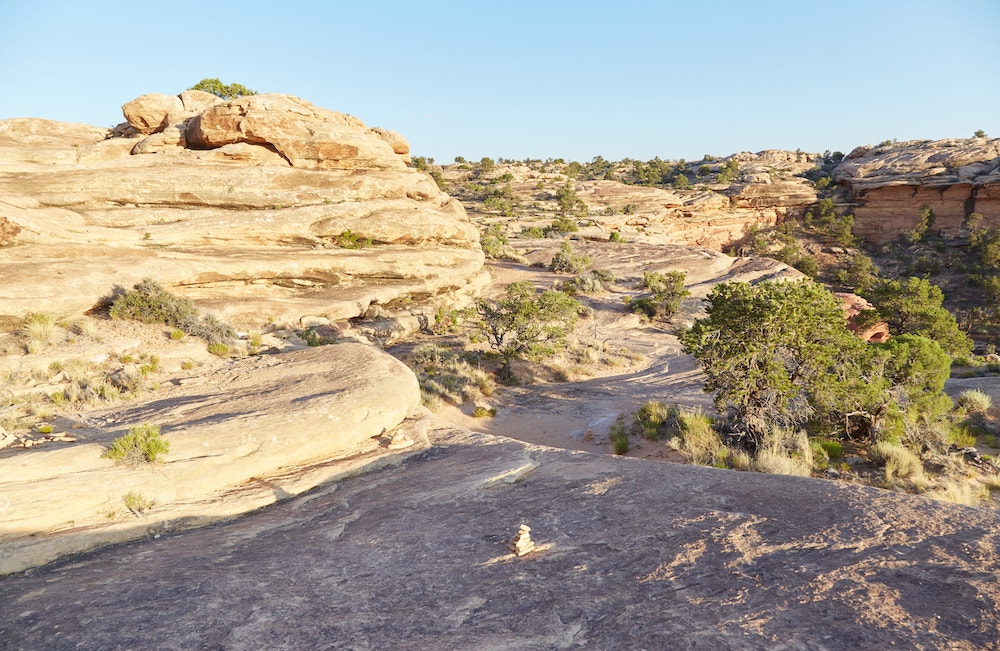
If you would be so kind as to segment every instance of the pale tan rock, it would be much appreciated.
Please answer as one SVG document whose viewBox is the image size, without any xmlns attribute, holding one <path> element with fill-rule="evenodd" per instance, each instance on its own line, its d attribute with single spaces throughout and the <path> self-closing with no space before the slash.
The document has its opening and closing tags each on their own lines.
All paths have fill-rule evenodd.
<svg viewBox="0 0 1000 651">
<path fill-rule="evenodd" d="M 418 381 L 404 364 L 368 345 L 342 344 L 237 360 L 202 379 L 201 386 L 178 388 L 175 400 L 168 391 L 160 391 L 146 402 L 91 415 L 91 422 L 103 422 L 102 426 L 80 429 L 57 446 L 48 445 L 0 458 L 0 495 L 9 496 L 8 508 L 0 511 L 0 543 L 6 551 L 0 558 L 0 574 L 8 573 L 104 542 L 123 539 L 122 532 L 109 531 L 107 536 L 66 536 L 62 544 L 53 546 L 42 533 L 76 527 L 100 527 L 111 524 L 108 514 L 121 510 L 121 496 L 132 490 L 157 503 L 147 517 L 165 524 L 178 517 L 192 518 L 216 512 L 219 495 L 250 483 L 274 481 L 273 501 L 312 486 L 287 486 L 279 476 L 289 469 L 361 454 L 380 454 L 379 436 L 397 426 L 420 404 Z M 105 448 L 131 426 L 148 422 L 158 425 L 170 448 L 162 463 L 146 468 L 127 468 L 101 456 Z M 227 509 L 239 508 L 240 498 L 231 494 Z"/>
<path fill-rule="evenodd" d="M 408 164 L 411 162 L 410 151 L 410 146 L 407 140 L 400 133 L 378 127 L 374 127 L 370 130 L 391 145 L 396 154 L 400 156 L 404 163 Z"/>
<path fill-rule="evenodd" d="M 292 166 L 307 169 L 398 169 L 405 166 L 388 143 L 355 118 L 317 107 L 308 102 L 288 95 L 266 94 L 238 98 L 209 108 L 190 121 L 187 130 L 188 147 L 209 149 L 238 142 L 269 145 L 287 159 Z"/>
<path fill-rule="evenodd" d="M 175 123 L 145 138 L 105 138 L 109 132 L 45 122 L 0 121 L 0 153 L 9 152 L 8 160 L 0 159 L 0 191 L 10 232 L 18 228 L 17 243 L 0 261 L 2 314 L 21 315 L 42 305 L 64 317 L 90 309 L 116 285 L 128 288 L 147 276 L 248 329 L 260 329 L 269 319 L 295 324 L 302 316 L 319 315 L 333 321 L 363 316 L 374 306 L 399 335 L 417 329 L 439 305 L 461 306 L 484 281 L 478 230 L 470 223 L 461 204 L 441 192 L 431 177 L 406 167 L 389 144 L 357 119 L 286 96 L 259 96 L 227 102 L 191 92 L 176 100 L 192 111 L 206 103 L 206 113 L 247 109 L 246 120 L 232 121 L 228 135 L 216 119 L 213 133 L 233 142 L 208 150 L 184 149 L 192 123 Z M 291 167 L 288 155 L 308 150 L 319 156 L 334 135 L 359 145 L 358 158 L 340 162 L 352 169 L 304 169 Z M 338 247 L 339 237 L 348 230 L 374 245 L 354 250 Z M 244 138 L 246 132 L 266 134 L 287 149 L 282 154 L 270 140 Z M 83 134 L 90 141 L 73 148 Z M 322 156 L 307 165 L 325 165 Z"/>
<path fill-rule="evenodd" d="M 184 110 L 180 97 L 158 93 L 150 93 L 133 99 L 122 106 L 122 111 L 128 123 L 141 134 L 149 134 L 161 131 L 171 124 L 170 115 L 180 113 Z"/>
<path fill-rule="evenodd" d="M 183 110 L 193 116 L 216 104 L 224 103 L 223 99 L 211 93 L 205 91 L 189 89 L 181 92 L 178 96 L 181 101 Z"/>
<path fill-rule="evenodd" d="M 131 153 L 135 155 L 140 154 L 153 154 L 163 152 L 176 151 L 185 147 L 186 142 L 184 132 L 175 125 L 171 125 L 162 130 L 145 137 L 132 148 Z"/>
</svg>

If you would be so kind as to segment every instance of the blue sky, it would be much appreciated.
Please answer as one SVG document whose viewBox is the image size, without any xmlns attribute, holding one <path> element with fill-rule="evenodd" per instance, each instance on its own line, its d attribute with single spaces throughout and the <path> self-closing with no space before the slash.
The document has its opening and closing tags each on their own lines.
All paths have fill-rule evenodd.
<svg viewBox="0 0 1000 651">
<path fill-rule="evenodd" d="M 595 156 L 679 159 L 766 149 L 842 150 L 890 139 L 969 137 L 977 128 L 1000 137 L 1000 2 L 993 0 L 782 2 L 638 2 L 634 0 L 501 2 L 276 2 L 206 0 L 200 4 L 37 0 L 0 0 L 0 118 L 36 117 L 109 126 L 122 122 L 120 104 L 147 92 L 178 93 L 204 77 L 215 77 L 260 91 L 295 94 L 323 107 L 352 114 L 370 125 L 397 130 L 410 140 L 413 153 L 449 163 L 456 157 L 563 158 L 587 161 Z"/>
</svg>

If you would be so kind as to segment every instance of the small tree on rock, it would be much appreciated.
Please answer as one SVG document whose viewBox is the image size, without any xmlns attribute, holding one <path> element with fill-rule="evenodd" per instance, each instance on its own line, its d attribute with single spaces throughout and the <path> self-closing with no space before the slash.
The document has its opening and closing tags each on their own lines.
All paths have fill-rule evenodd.
<svg viewBox="0 0 1000 651">
<path fill-rule="evenodd" d="M 476 307 L 479 318 L 478 328 L 486 338 L 487 344 L 503 358 L 503 366 L 500 371 L 500 376 L 510 376 L 510 363 L 516 359 L 536 359 L 541 356 L 551 354 L 563 346 L 567 335 L 573 330 L 581 304 L 563 292 L 549 290 L 539 294 L 529 281 L 518 281 L 507 286 L 505 297 L 497 301 L 477 300 Z"/>
<path fill-rule="evenodd" d="M 188 90 L 199 90 L 211 93 L 223 99 L 233 99 L 239 97 L 255 95 L 258 93 L 238 83 L 228 84 L 224 84 L 217 78 L 204 78 Z"/>
</svg>

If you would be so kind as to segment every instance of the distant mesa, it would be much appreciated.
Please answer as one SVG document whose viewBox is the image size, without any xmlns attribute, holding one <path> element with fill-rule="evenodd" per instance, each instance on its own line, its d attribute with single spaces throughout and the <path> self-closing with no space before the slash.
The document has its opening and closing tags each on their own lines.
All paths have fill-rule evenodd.
<svg viewBox="0 0 1000 651">
<path fill-rule="evenodd" d="M 210 93 L 190 89 L 178 95 L 146 94 L 122 106 L 126 122 L 112 129 L 34 119 L 0 120 L 0 246 L 6 246 L 0 267 L 4 279 L 2 312 L 19 317 L 41 306 L 62 315 L 85 312 L 116 285 L 129 286 L 148 276 L 240 327 L 260 326 L 262 322 L 337 321 L 367 317 L 400 334 L 416 329 L 439 306 L 465 303 L 485 281 L 478 233 L 458 201 L 441 192 L 431 177 L 408 167 L 409 145 L 401 133 L 367 126 L 356 117 L 317 107 L 301 98 L 278 94 L 251 95 L 226 101 Z"/>
</svg>

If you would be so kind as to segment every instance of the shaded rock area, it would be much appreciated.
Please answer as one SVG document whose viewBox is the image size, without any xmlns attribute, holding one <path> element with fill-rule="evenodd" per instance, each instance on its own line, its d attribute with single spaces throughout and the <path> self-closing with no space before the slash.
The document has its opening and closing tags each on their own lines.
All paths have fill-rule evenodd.
<svg viewBox="0 0 1000 651">
<path fill-rule="evenodd" d="M 914 228 L 919 219 L 921 207 L 930 207 L 935 213 L 934 228 L 955 232 L 962 228 L 965 217 L 973 213 L 983 214 L 987 226 L 1000 226 L 1000 139 L 974 138 L 931 141 L 911 141 L 859 147 L 846 156 L 833 172 L 833 180 L 850 192 L 855 218 L 855 234 L 876 244 L 885 243 Z"/>
<path fill-rule="evenodd" d="M 419 404 L 419 389 L 414 374 L 399 361 L 371 346 L 348 343 L 238 359 L 127 405 L 83 414 L 69 427 L 66 441 L 40 447 L 0 449 L 0 574 L 17 571 L 96 546 L 144 536 L 149 532 L 188 528 L 228 516 L 236 515 L 290 496 L 366 464 L 388 450 L 383 436 L 401 424 Z M 162 462 L 130 468 L 101 456 L 115 438 L 144 423 L 157 424 L 170 447 Z M 155 504 L 137 520 L 126 508 L 123 496 L 135 492 Z M 327 468 L 298 478 L 285 476 L 291 470 L 301 471 L 315 464 L 327 464 Z M 352 459 L 346 466 L 332 463 Z"/>
<path fill-rule="evenodd" d="M 920 498 L 811 479 L 754 474 L 570 452 L 443 428 L 428 431 L 433 447 L 401 464 L 322 488 L 237 521 L 106 550 L 0 580 L 0 635 L 8 648 L 203 648 L 668 649 L 997 649 L 1000 638 L 999 517 L 995 512 L 931 502 Z M 529 526 L 535 548 L 519 558 L 507 547 L 522 525 Z"/>
<path fill-rule="evenodd" d="M 0 120 L 0 271 L 0 313 L 17 318 L 40 308 L 64 316 L 85 312 L 117 285 L 129 287 L 147 276 L 242 328 L 259 328 L 270 322 L 297 324 L 305 317 L 335 321 L 367 316 L 393 318 L 400 333 L 416 329 L 439 306 L 466 303 L 485 280 L 477 234 L 460 203 L 440 191 L 431 177 L 406 166 L 410 147 L 399 133 L 366 127 L 359 119 L 286 95 L 260 95 L 225 101 L 206 93 L 187 91 L 179 96 L 148 94 L 122 107 L 129 122 L 114 130 L 33 119 Z"/>
</svg>

